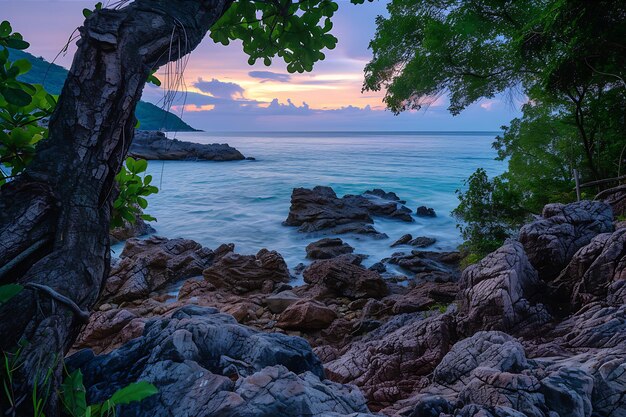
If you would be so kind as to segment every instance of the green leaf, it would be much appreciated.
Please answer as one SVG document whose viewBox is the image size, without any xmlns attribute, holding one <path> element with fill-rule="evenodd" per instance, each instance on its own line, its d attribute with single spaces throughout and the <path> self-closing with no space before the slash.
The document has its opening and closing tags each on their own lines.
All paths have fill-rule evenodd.
<svg viewBox="0 0 626 417">
<path fill-rule="evenodd" d="M 20 59 L 15 61 L 14 61 L 12 65 L 12 69 L 14 67 L 18 69 L 18 74 L 24 74 L 28 72 L 32 67 L 32 65 L 29 60 L 25 59 Z"/>
<path fill-rule="evenodd" d="M 8 103 L 19 107 L 23 107 L 29 105 L 32 100 L 31 96 L 27 93 L 20 89 L 9 87 L 3 86 L 5 87 L 0 86 L 0 93 Z"/>
<path fill-rule="evenodd" d="M 15 38 L 8 38 L 4 40 L 4 41 L 7 47 L 14 49 L 22 50 L 27 49 L 30 45 L 29 43 L 21 39 Z"/>
<path fill-rule="evenodd" d="M 10 299 L 19 293 L 23 288 L 21 285 L 15 284 L 0 285 L 0 305 L 6 303 Z"/>
<path fill-rule="evenodd" d="M 9 36 L 11 34 L 12 30 L 12 28 L 9 22 L 7 21 L 2 21 L 0 24 L 0 38 L 4 38 Z"/>
<path fill-rule="evenodd" d="M 82 12 L 83 16 L 86 18 L 93 14 L 93 11 L 89 9 L 85 8 L 84 8 Z"/>
<path fill-rule="evenodd" d="M 67 412 L 73 417 L 84 417 L 87 409 L 86 398 L 86 391 L 83 382 L 83 377 L 81 371 L 77 369 L 66 377 L 62 384 L 62 402 Z"/>
<path fill-rule="evenodd" d="M 158 393 L 158 389 L 152 384 L 145 381 L 141 381 L 139 382 L 130 384 L 114 393 L 111 398 L 111 400 L 115 405 L 126 404 L 136 401 L 140 401 Z"/>
</svg>

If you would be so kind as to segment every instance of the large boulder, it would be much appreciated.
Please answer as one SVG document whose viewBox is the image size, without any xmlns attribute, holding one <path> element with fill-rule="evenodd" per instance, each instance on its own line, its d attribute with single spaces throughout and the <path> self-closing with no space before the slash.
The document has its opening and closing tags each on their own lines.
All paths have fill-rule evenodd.
<svg viewBox="0 0 626 417">
<path fill-rule="evenodd" d="M 605 203 L 596 201 L 581 201 L 565 205 L 561 204 L 550 204 L 545 206 L 541 218 L 522 227 L 519 234 L 519 240 L 523 245 L 529 260 L 538 272 L 541 280 L 548 281 L 554 279 L 569 262 L 578 250 L 589 243 L 596 235 L 613 231 L 613 214 L 610 206 Z"/>
<path fill-rule="evenodd" d="M 156 417 L 213 415 L 239 417 L 323 415 L 341 416 L 368 412 L 364 397 L 356 388 L 326 381 L 321 364 L 305 340 L 276 333 L 262 333 L 238 324 L 233 318 L 208 308 L 185 307 L 175 311 L 171 318 L 153 320 L 147 323 L 143 336 L 133 340 L 109 354 L 96 356 L 89 350 L 80 351 L 66 360 L 67 369 L 81 369 L 90 403 L 102 402 L 123 386 L 141 380 L 150 382 L 157 387 L 158 393 L 144 400 L 120 407 L 120 415 L 127 417 L 152 416 Z"/>
<path fill-rule="evenodd" d="M 486 257 L 478 263 L 470 266 L 464 270 L 459 284 L 460 288 L 458 300 L 459 309 L 458 324 L 460 333 L 468 336 L 479 330 L 493 330 L 518 331 L 545 323 L 550 319 L 550 315 L 542 304 L 534 302 L 542 290 L 542 285 L 538 278 L 537 273 L 529 261 L 521 244 L 516 241 L 510 240 L 500 248 Z"/>
<path fill-rule="evenodd" d="M 425 318 L 421 315 L 404 314 L 395 317 L 379 328 L 365 335 L 362 339 L 353 341 L 343 352 L 341 356 L 325 364 L 326 372 L 330 379 L 343 383 L 355 384 L 360 388 L 373 406 L 383 407 L 407 397 L 418 388 L 427 384 L 429 375 L 449 350 L 454 342 L 455 332 L 454 318 L 451 314 L 436 315 Z"/>
<path fill-rule="evenodd" d="M 221 161 L 242 160 L 246 158 L 236 149 L 226 144 L 202 144 L 177 140 L 167 138 L 163 132 L 153 131 L 136 131 L 128 153 L 129 156 L 150 160 L 204 160 Z"/>
<path fill-rule="evenodd" d="M 237 294 L 241 294 L 253 291 L 272 292 L 276 284 L 289 282 L 290 278 L 289 270 L 283 258 L 278 252 L 262 249 L 255 255 L 243 255 L 232 252 L 227 253 L 219 258 L 201 273 L 206 280 L 218 288 L 226 288 Z"/>
<path fill-rule="evenodd" d="M 366 269 L 359 265 L 354 263 L 352 257 L 344 255 L 332 259 L 315 261 L 303 272 L 304 281 L 311 286 L 314 293 L 320 297 L 329 296 L 341 296 L 353 299 L 362 298 L 380 298 L 386 295 L 388 292 L 387 284 L 377 272 Z"/>
<path fill-rule="evenodd" d="M 571 310 L 576 310 L 587 303 L 606 299 L 608 295 L 612 296 L 610 301 L 616 304 L 623 304 L 626 300 L 620 296 L 615 297 L 626 281 L 626 228 L 610 233 L 600 234 L 593 238 L 590 243 L 577 251 L 568 265 L 551 285 L 563 299 L 563 303 Z"/>
<path fill-rule="evenodd" d="M 284 310 L 280 316 L 278 321 L 277 326 L 284 329 L 290 329 L 307 331 L 310 330 L 317 330 L 327 328 L 337 317 L 336 312 L 321 303 L 313 300 L 301 300 L 291 305 Z"/>
<path fill-rule="evenodd" d="M 369 193 L 362 195 L 349 195 L 339 198 L 331 187 L 316 186 L 312 189 L 295 188 L 292 193 L 289 215 L 283 224 L 290 226 L 298 226 L 300 232 L 313 232 L 322 231 L 334 234 L 351 233 L 371 235 L 377 237 L 387 237 L 385 235 L 376 231 L 371 225 L 373 221 L 372 215 L 392 218 L 412 223 L 411 210 L 401 204 L 396 200 L 390 200 L 375 194 Z"/>
<path fill-rule="evenodd" d="M 199 243 L 185 239 L 169 239 L 153 236 L 146 240 L 128 239 L 120 256 L 120 261 L 113 265 L 101 298 L 102 302 L 112 302 L 117 303 L 145 298 L 152 292 L 163 288 L 169 284 L 194 276 L 200 275 L 205 268 L 211 264 L 215 256 L 212 250 L 202 247 Z"/>
<path fill-rule="evenodd" d="M 307 245 L 306 248 L 307 257 L 311 259 L 328 259 L 345 254 L 351 254 L 355 249 L 338 238 L 323 238 L 323 239 L 313 242 Z"/>
</svg>

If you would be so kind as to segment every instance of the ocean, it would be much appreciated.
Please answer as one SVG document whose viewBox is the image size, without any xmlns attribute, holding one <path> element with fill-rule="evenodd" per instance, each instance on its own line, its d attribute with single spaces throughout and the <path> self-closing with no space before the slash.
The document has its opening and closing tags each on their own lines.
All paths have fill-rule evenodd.
<svg viewBox="0 0 626 417">
<path fill-rule="evenodd" d="M 434 237 L 438 242 L 428 250 L 454 250 L 462 242 L 454 219 L 449 213 L 459 203 L 454 191 L 463 187 L 463 181 L 479 167 L 485 168 L 489 175 L 497 175 L 505 169 L 504 163 L 494 160 L 495 152 L 490 145 L 498 132 L 416 132 L 366 133 L 362 132 L 286 133 L 216 133 L 195 132 L 176 134 L 176 139 L 201 143 L 228 143 L 256 161 L 209 162 L 183 161 L 150 161 L 148 171 L 161 191 L 150 197 L 147 212 L 159 219 L 153 225 L 158 235 L 170 238 L 181 237 L 192 239 L 212 249 L 223 243 L 234 243 L 237 253 L 254 254 L 261 248 L 279 251 L 291 269 L 301 262 L 307 264 L 305 246 L 323 236 L 299 233 L 296 228 L 282 225 L 288 214 L 292 189 L 298 187 L 331 186 L 338 195 L 362 193 L 368 189 L 379 188 L 396 193 L 414 211 L 420 205 L 435 208 L 437 218 L 418 218 L 412 223 L 376 218 L 374 228 L 389 235 L 388 239 L 378 240 L 365 236 L 338 236 L 355 248 L 355 252 L 369 256 L 363 263 L 368 266 L 393 253 L 409 247 L 390 248 L 390 244 L 404 234 Z M 121 245 L 115 245 L 113 255 L 121 253 Z"/>
</svg>

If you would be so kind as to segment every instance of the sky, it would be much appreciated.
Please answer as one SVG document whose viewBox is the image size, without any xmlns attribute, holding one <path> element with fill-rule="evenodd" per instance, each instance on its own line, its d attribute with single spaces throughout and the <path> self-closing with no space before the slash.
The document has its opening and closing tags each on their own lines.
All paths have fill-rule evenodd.
<svg viewBox="0 0 626 417">
<path fill-rule="evenodd" d="M 339 0 L 339 9 L 334 18 L 333 34 L 339 39 L 337 47 L 332 51 L 325 50 L 326 60 L 317 63 L 311 73 L 289 74 L 284 64 L 277 58 L 269 68 L 260 62 L 250 67 L 238 41 L 226 46 L 213 43 L 208 36 L 187 59 L 183 74 L 185 91 L 178 92 L 171 110 L 196 129 L 212 131 L 495 131 L 519 115 L 520 103 L 503 96 L 483 100 L 470 106 L 459 117 L 448 114 L 446 97 L 441 98 L 424 110 L 407 112 L 397 116 L 385 109 L 382 99 L 385 92 L 362 92 L 363 69 L 372 57 L 368 45 L 375 32 L 375 17 L 386 14 L 386 0 L 379 0 L 361 5 L 353 5 L 347 0 Z M 82 8 L 92 8 L 96 0 L 0 0 L 0 20 L 9 20 L 15 31 L 20 32 L 31 45 L 28 52 L 58 64 L 70 68 L 76 40 L 70 42 L 67 53 L 57 56 L 82 21 Z M 163 106 L 165 92 L 163 88 L 147 85 L 142 99 Z M 159 77 L 166 80 L 162 70 Z"/>
</svg>

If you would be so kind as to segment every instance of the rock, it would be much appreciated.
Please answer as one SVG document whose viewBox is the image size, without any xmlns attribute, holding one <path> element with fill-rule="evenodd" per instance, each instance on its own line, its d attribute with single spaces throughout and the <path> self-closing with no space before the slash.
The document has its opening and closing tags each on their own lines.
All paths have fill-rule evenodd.
<svg viewBox="0 0 626 417">
<path fill-rule="evenodd" d="M 276 294 L 272 294 L 265 298 L 265 302 L 272 313 L 277 314 L 281 313 L 287 308 L 293 304 L 294 304 L 301 299 L 294 293 L 292 291 L 286 290 L 287 291 L 282 291 Z"/>
<path fill-rule="evenodd" d="M 325 238 L 308 244 L 306 248 L 307 257 L 313 259 L 329 259 L 344 254 L 348 254 L 353 252 L 354 248 L 344 242 L 339 238 Z"/>
<path fill-rule="evenodd" d="M 368 190 L 363 193 L 363 196 L 372 196 L 391 201 L 395 201 L 401 204 L 406 204 L 406 200 L 402 200 L 393 192 L 385 192 L 384 190 L 380 189 L 374 189 L 372 190 Z"/>
<path fill-rule="evenodd" d="M 84 347 L 90 347 L 94 352 L 99 353 L 112 349 L 134 338 L 141 336 L 144 326 L 144 321 L 132 312 L 124 309 L 110 309 L 106 311 L 100 311 L 92 313 L 88 324 L 81 332 L 74 345 L 74 349 L 80 349 Z"/>
<path fill-rule="evenodd" d="M 424 319 L 417 315 L 405 315 L 396 316 L 379 328 L 367 334 L 360 340 L 354 341 L 347 347 L 339 358 L 325 364 L 326 373 L 332 380 L 356 385 L 363 391 L 371 406 L 385 406 L 407 397 L 417 389 L 427 384 L 429 375 L 449 350 L 454 340 L 454 318 L 450 315 L 439 315 Z"/>
<path fill-rule="evenodd" d="M 135 222 L 131 224 L 128 220 L 123 220 L 124 224 L 122 227 L 113 228 L 109 233 L 111 244 L 115 244 L 132 238 L 146 235 L 156 233 L 156 230 L 141 217 L 139 213 L 135 217 Z"/>
<path fill-rule="evenodd" d="M 432 245 L 436 243 L 436 239 L 428 237 L 421 236 L 414 239 L 408 242 L 409 245 L 414 246 L 421 248 L 424 248 Z"/>
<path fill-rule="evenodd" d="M 432 273 L 436 272 L 451 275 L 450 280 L 456 280 L 460 274 L 459 270 L 460 254 L 457 252 L 434 252 L 413 250 L 410 254 L 402 253 L 394 253 L 387 261 L 400 267 L 406 270 L 417 274 Z"/>
<path fill-rule="evenodd" d="M 613 216 L 610 206 L 604 203 L 595 201 L 582 201 L 565 205 L 561 204 L 549 204 L 544 207 L 542 217 L 535 221 L 522 227 L 519 234 L 519 240 L 523 245 L 531 263 L 538 272 L 541 279 L 545 281 L 550 281 L 558 276 L 561 271 L 568 263 L 579 249 L 588 244 L 596 235 L 613 231 Z"/>
<path fill-rule="evenodd" d="M 164 133 L 156 131 L 136 131 L 127 156 L 149 160 L 204 160 L 221 161 L 244 160 L 245 158 L 239 151 L 226 144 L 201 144 L 182 141 L 175 139 L 168 139 Z"/>
<path fill-rule="evenodd" d="M 400 238 L 390 245 L 390 247 L 395 247 L 401 245 L 408 244 L 413 238 L 411 234 L 406 234 L 400 237 Z"/>
<path fill-rule="evenodd" d="M 143 401 L 121 406 L 118 413 L 126 417 L 152 416 L 156 417 L 213 415 L 239 417 L 268 416 L 334 415 L 341 416 L 368 412 L 364 397 L 356 388 L 342 385 L 325 380 L 321 364 L 304 339 L 273 333 L 262 333 L 238 324 L 233 318 L 211 309 L 187 306 L 178 310 L 170 318 L 153 320 L 147 323 L 143 335 L 107 355 L 94 356 L 91 351 L 83 350 L 66 359 L 68 370 L 81 369 L 90 403 L 102 402 L 123 386 L 140 380 L 150 382 L 157 387 L 158 393 Z"/>
<path fill-rule="evenodd" d="M 609 189 L 602 191 L 596 198 L 597 200 L 601 195 L 603 201 L 611 206 L 614 216 L 618 217 L 626 215 L 626 185 L 622 185 Z"/>
<path fill-rule="evenodd" d="M 330 295 L 347 297 L 352 299 L 363 298 L 380 298 L 384 296 L 388 293 L 387 285 L 378 273 L 364 268 L 350 261 L 350 259 L 345 255 L 331 259 L 315 261 L 303 273 L 304 281 L 317 289 L 317 294 L 320 296 Z"/>
<path fill-rule="evenodd" d="M 432 218 L 436 217 L 435 209 L 424 206 L 419 206 L 416 210 L 416 215 L 420 217 L 430 217 Z"/>
<path fill-rule="evenodd" d="M 310 232 L 323 231 L 333 234 L 353 233 L 370 235 L 382 238 L 387 236 L 378 232 L 371 226 L 373 222 L 372 215 L 388 217 L 409 222 L 413 221 L 410 210 L 397 202 L 384 199 L 372 194 L 357 196 L 349 194 L 339 199 L 331 187 L 318 186 L 311 189 L 297 188 L 292 191 L 290 213 L 284 223 L 288 226 L 298 226 L 300 232 Z"/>
<path fill-rule="evenodd" d="M 201 274 L 202 270 L 211 264 L 215 256 L 212 251 L 191 240 L 181 239 L 169 239 L 153 236 L 146 240 L 132 239 L 127 240 L 119 262 L 112 267 L 110 275 L 106 282 L 101 301 L 117 303 L 145 298 L 152 292 L 163 288 L 171 283 Z"/>
<path fill-rule="evenodd" d="M 387 271 L 385 265 L 381 262 L 377 262 L 373 264 L 367 269 L 381 274 Z"/>
<path fill-rule="evenodd" d="M 521 244 L 510 239 L 500 248 L 486 257 L 478 263 L 470 266 L 463 271 L 458 299 L 459 307 L 458 325 L 460 333 L 468 336 L 479 330 L 493 330 L 520 331 L 526 327 L 533 328 L 548 321 L 550 317 L 544 306 L 539 303 L 534 302 L 542 288 L 536 272 L 530 263 Z"/>
<path fill-rule="evenodd" d="M 583 247 L 576 252 L 566 268 L 562 272 L 551 284 L 557 294 L 561 296 L 567 309 L 575 311 L 585 304 L 606 299 L 609 294 L 613 295 L 617 288 L 621 287 L 626 280 L 626 229 L 620 229 L 612 233 L 603 233 L 594 237 L 589 244 Z M 622 304 L 620 297 L 610 299 L 618 304 Z"/>
<path fill-rule="evenodd" d="M 323 329 L 328 327 L 337 317 L 336 313 L 331 309 L 318 302 L 311 300 L 301 300 L 289 306 L 280 316 L 277 326 L 284 329 L 311 330 Z"/>
<path fill-rule="evenodd" d="M 255 255 L 242 255 L 232 252 L 225 254 L 202 272 L 205 279 L 217 288 L 227 288 L 234 293 L 239 294 L 255 291 L 271 292 L 276 284 L 289 282 L 290 276 L 288 268 L 283 258 L 278 252 L 262 249 Z"/>
</svg>

